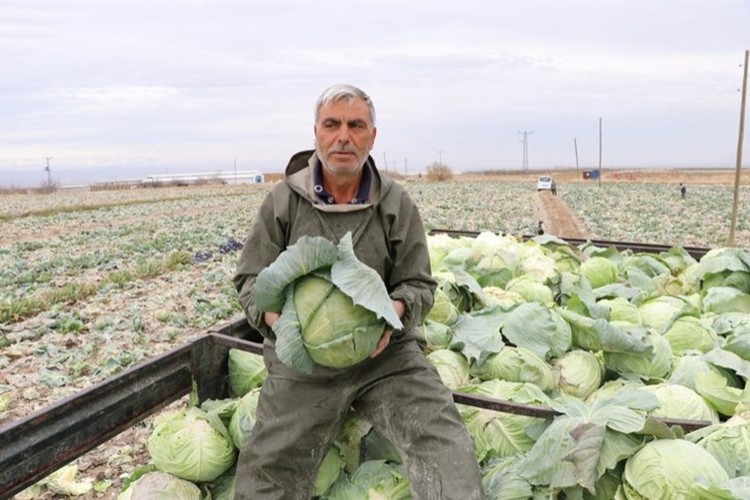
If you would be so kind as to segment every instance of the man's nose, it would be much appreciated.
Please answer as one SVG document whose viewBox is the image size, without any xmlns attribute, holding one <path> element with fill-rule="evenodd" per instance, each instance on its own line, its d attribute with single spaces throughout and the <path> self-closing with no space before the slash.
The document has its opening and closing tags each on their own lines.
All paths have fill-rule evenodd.
<svg viewBox="0 0 750 500">
<path fill-rule="evenodd" d="M 342 143 L 348 143 L 350 140 L 350 134 L 349 127 L 345 125 L 339 127 L 336 138 L 337 142 Z"/>
</svg>

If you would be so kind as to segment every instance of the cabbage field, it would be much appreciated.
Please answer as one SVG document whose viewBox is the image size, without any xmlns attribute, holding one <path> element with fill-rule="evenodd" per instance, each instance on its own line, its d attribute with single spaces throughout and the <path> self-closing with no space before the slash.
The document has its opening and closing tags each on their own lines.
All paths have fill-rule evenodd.
<svg viewBox="0 0 750 500">
<path fill-rule="evenodd" d="M 100 380 L 190 340 L 208 328 L 237 316 L 240 312 L 231 280 L 238 253 L 257 208 L 270 186 L 203 187 L 0 196 L 0 426 L 8 424 Z M 732 188 L 719 185 L 691 186 L 687 199 L 680 199 L 673 184 L 591 184 L 573 183 L 560 187 L 560 195 L 596 238 L 678 245 L 721 247 L 728 236 Z M 517 235 L 534 233 L 541 213 L 539 197 L 532 184 L 513 182 L 456 182 L 432 183 L 415 181 L 405 184 L 421 209 L 426 228 L 445 228 L 496 232 Z M 145 443 L 153 428 L 152 419 L 76 462 L 80 481 L 89 481 L 92 487 L 81 498 L 117 498 L 123 481 L 138 465 L 149 461 Z M 671 279 L 660 281 L 652 295 L 682 295 L 684 264 L 672 269 L 664 256 L 640 271 L 652 281 L 665 266 Z M 750 248 L 750 192 L 742 187 L 736 239 L 739 247 Z M 590 300 L 616 300 L 610 295 L 579 298 L 580 304 L 561 318 L 574 330 L 585 323 L 580 312 L 585 309 L 593 321 L 602 319 L 591 314 Z M 548 293 L 522 283 L 517 291 L 530 311 L 537 304 L 550 305 Z M 625 274 L 618 268 L 616 281 L 641 288 L 646 279 L 635 270 Z M 747 269 L 732 269 L 735 275 L 728 284 L 746 295 Z M 609 251 L 589 250 L 580 261 L 596 256 L 620 265 L 623 259 Z M 557 304 L 571 293 L 562 293 L 559 268 L 549 294 Z M 719 367 L 744 381 L 744 364 Z M 746 306 L 743 294 L 725 299 L 738 311 Z M 56 498 L 52 488 L 34 491 L 34 498 Z M 497 287 L 509 293 L 498 301 L 517 300 L 495 274 Z M 640 415 L 650 403 L 637 400 L 632 411 Z M 702 309 L 694 308 L 689 316 L 706 323 Z M 635 305 L 642 295 L 626 293 L 621 297 Z M 651 383 L 669 376 L 661 371 L 648 377 Z M 723 329 L 713 341 L 717 346 L 730 333 Z M 512 271 L 516 279 L 529 270 L 521 267 Z M 568 349 L 541 358 L 560 359 Z M 541 282 L 549 288 L 554 276 L 546 276 Z M 732 266 L 750 265 L 739 256 Z M 598 357 L 603 373 L 609 366 Z M 630 379 L 644 379 L 637 372 Z M 463 314 L 473 308 L 463 305 Z"/>
</svg>

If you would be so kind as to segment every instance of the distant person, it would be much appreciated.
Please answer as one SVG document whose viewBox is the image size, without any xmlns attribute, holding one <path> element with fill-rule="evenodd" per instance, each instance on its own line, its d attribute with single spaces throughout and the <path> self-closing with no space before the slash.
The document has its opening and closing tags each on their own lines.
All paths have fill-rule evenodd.
<svg viewBox="0 0 750 500">
<path fill-rule="evenodd" d="M 686 186 L 682 183 L 680 183 L 680 189 L 681 197 L 684 199 L 686 196 Z"/>
<path fill-rule="evenodd" d="M 553 179 L 551 182 L 551 191 L 554 196 L 557 196 L 557 190 L 556 181 Z"/>
<path fill-rule="evenodd" d="M 539 235 L 543 235 L 544 233 L 543 225 L 543 221 L 539 221 L 538 223 L 538 227 L 537 234 Z"/>
</svg>

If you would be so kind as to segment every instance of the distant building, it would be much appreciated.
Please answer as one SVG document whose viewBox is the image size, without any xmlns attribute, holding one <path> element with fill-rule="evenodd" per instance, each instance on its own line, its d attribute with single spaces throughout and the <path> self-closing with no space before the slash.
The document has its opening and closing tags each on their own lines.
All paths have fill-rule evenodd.
<svg viewBox="0 0 750 500">
<path fill-rule="evenodd" d="M 253 170 L 240 171 L 200 173 L 187 173 L 161 174 L 149 175 L 142 180 L 142 184 L 163 184 L 184 185 L 208 183 L 235 184 L 260 184 L 265 182 L 264 176 L 261 172 Z"/>
</svg>

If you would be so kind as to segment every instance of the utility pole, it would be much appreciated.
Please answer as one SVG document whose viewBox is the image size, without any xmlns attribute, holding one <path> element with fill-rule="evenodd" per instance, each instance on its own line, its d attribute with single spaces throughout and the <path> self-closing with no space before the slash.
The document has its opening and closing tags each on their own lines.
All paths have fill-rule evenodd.
<svg viewBox="0 0 750 500">
<path fill-rule="evenodd" d="M 578 156 L 577 141 L 575 137 L 574 140 L 574 147 L 576 163 L 576 179 L 579 179 L 579 160 Z"/>
<path fill-rule="evenodd" d="M 527 132 L 529 131 L 524 130 L 523 132 L 518 131 L 518 135 L 519 134 L 523 135 L 523 141 L 522 139 L 523 147 L 523 152 L 522 171 L 527 173 L 528 169 L 528 135 L 534 134 L 534 131 Z"/>
<path fill-rule="evenodd" d="M 742 160 L 742 153 L 744 137 L 744 125 L 746 98 L 748 75 L 748 58 L 749 50 L 745 51 L 741 99 L 740 119 L 739 126 L 739 134 L 737 150 L 735 180 L 732 213 L 728 246 L 735 246 L 735 228 L 737 220 L 738 205 L 739 193 L 740 175 Z"/>
<path fill-rule="evenodd" d="M 51 177 L 50 160 L 52 159 L 51 157 L 45 157 L 46 163 L 45 171 L 47 172 L 47 180 L 49 187 L 52 184 Z"/>
<path fill-rule="evenodd" d="M 439 164 L 442 165 L 442 153 L 446 152 L 443 150 L 438 150 L 437 152 L 439 156 Z"/>
<path fill-rule="evenodd" d="M 602 119 L 600 116 L 599 121 L 599 164 L 598 169 L 599 173 L 598 180 L 598 185 L 600 186 L 601 184 L 602 172 L 601 173 L 602 167 Z"/>
</svg>

